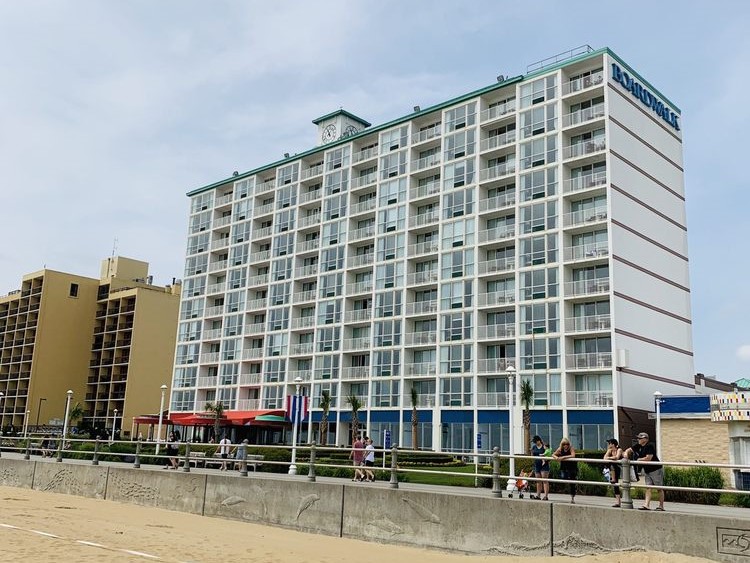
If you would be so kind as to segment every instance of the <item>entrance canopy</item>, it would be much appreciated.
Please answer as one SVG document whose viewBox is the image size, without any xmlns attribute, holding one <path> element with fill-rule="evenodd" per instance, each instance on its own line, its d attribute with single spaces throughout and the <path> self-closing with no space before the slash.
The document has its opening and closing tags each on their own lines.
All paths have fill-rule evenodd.
<svg viewBox="0 0 750 563">
<path fill-rule="evenodd" d="M 235 425 L 247 425 L 252 424 L 257 420 L 262 420 L 263 417 L 270 416 L 280 416 L 283 421 L 284 417 L 284 411 L 278 410 L 257 410 L 253 411 L 232 411 L 225 413 L 228 419 Z"/>
</svg>

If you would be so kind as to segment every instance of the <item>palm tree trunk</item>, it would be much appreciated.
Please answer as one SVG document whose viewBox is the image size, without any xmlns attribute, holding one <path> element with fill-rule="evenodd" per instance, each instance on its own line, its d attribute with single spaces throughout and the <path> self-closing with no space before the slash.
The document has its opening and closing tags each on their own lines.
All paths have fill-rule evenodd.
<svg viewBox="0 0 750 563">
<path fill-rule="evenodd" d="M 412 442 L 413 442 L 412 446 L 415 450 L 419 449 L 418 419 L 418 415 L 416 407 L 413 407 L 411 416 L 412 434 Z"/>
<path fill-rule="evenodd" d="M 326 414 L 322 419 L 320 425 L 319 429 L 320 433 L 320 446 L 327 446 L 328 422 L 328 418 Z"/>
</svg>

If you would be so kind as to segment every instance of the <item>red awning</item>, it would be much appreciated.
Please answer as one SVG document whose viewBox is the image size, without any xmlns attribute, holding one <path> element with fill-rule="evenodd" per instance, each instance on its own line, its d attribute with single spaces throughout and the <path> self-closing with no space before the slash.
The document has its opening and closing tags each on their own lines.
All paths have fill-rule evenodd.
<svg viewBox="0 0 750 563">
<path fill-rule="evenodd" d="M 172 424 L 184 426 L 212 426 L 215 422 L 215 416 L 211 413 L 172 413 L 169 420 Z M 226 418 L 220 418 L 220 423 L 226 421 Z"/>
<path fill-rule="evenodd" d="M 159 414 L 146 414 L 133 417 L 133 424 L 151 424 L 158 425 L 159 421 Z M 169 415 L 168 411 L 165 411 L 162 416 L 162 424 L 166 424 L 169 423 Z"/>
<path fill-rule="evenodd" d="M 284 411 L 276 409 L 274 410 L 265 410 L 243 411 L 227 411 L 225 414 L 228 420 L 234 424 L 243 425 L 254 420 L 259 416 L 272 414 L 283 415 Z"/>
</svg>

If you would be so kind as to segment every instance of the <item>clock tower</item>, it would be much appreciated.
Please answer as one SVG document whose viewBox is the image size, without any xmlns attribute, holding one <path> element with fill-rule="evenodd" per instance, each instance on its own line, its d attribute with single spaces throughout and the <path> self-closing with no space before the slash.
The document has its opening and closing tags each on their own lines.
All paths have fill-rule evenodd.
<svg viewBox="0 0 750 563">
<path fill-rule="evenodd" d="M 318 126 L 318 137 L 320 146 L 334 141 L 354 135 L 360 132 L 372 124 L 342 109 L 325 115 L 312 121 Z"/>
</svg>

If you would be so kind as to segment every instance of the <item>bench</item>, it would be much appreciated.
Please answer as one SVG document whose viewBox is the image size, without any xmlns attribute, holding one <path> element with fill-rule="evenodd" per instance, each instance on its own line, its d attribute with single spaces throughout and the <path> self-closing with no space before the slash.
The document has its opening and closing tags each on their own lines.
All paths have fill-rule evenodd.
<svg viewBox="0 0 750 563">
<path fill-rule="evenodd" d="M 205 461 L 205 456 L 206 456 L 205 452 L 197 451 L 194 452 L 190 451 L 188 459 L 188 464 L 193 467 L 200 467 L 204 465 Z M 184 458 L 180 460 L 180 465 L 184 465 Z"/>
</svg>

